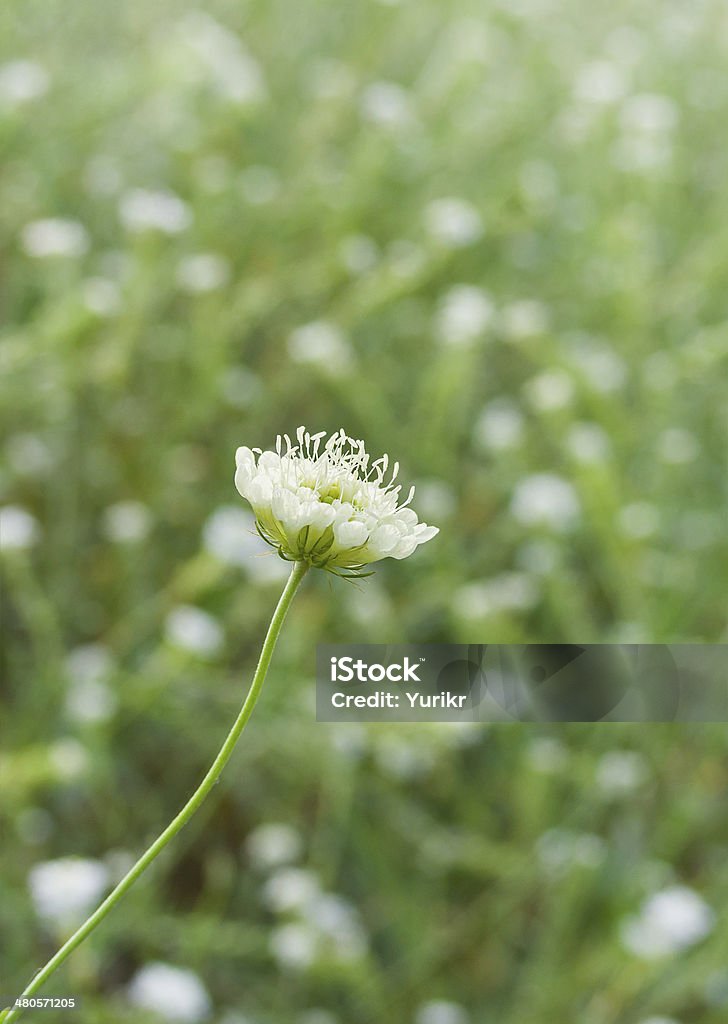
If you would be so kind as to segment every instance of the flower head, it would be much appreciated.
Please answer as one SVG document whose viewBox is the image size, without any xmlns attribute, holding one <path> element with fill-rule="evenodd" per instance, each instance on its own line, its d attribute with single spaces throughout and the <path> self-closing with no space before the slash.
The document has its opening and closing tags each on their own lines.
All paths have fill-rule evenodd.
<svg viewBox="0 0 728 1024">
<path fill-rule="evenodd" d="M 362 576 L 365 565 L 387 557 L 404 558 L 437 534 L 438 529 L 419 522 L 416 514 L 409 506 L 414 493 L 413 487 L 405 501 L 400 502 L 400 485 L 394 485 L 399 466 L 395 463 L 390 473 L 387 455 L 371 463 L 363 441 L 349 438 L 342 428 L 324 442 L 325 432 L 312 435 L 300 426 L 295 446 L 287 435 L 278 436 L 275 452 L 243 447 L 237 449 L 235 483 L 240 494 L 250 502 L 256 517 L 256 527 L 265 541 L 277 549 L 282 558 L 306 563 L 347 577 Z"/>
</svg>

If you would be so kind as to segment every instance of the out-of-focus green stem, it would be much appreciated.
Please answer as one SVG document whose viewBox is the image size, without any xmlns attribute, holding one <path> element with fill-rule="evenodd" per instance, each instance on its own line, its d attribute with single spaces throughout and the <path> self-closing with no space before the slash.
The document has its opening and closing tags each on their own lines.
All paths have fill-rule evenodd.
<svg viewBox="0 0 728 1024">
<path fill-rule="evenodd" d="M 45 965 L 36 973 L 19 998 L 31 998 L 67 958 L 91 933 L 177 833 L 186 825 L 212 789 L 230 757 L 259 697 L 283 622 L 294 595 L 308 568 L 307 563 L 295 562 L 270 623 L 251 685 L 240 712 L 213 763 L 197 789 L 178 814 L 131 868 L 109 895 Z M 0 1024 L 8 1024 L 18 1018 L 23 1011 L 22 1007 L 10 1006 L 0 1013 Z"/>
</svg>

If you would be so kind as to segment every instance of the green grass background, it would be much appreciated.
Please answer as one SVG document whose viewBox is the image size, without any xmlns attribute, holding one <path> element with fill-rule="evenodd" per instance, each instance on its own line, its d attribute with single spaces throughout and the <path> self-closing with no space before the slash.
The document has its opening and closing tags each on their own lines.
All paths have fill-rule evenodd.
<svg viewBox="0 0 728 1024">
<path fill-rule="evenodd" d="M 386 562 L 359 589 L 322 575 L 305 580 L 253 722 L 212 800 L 57 978 L 47 992 L 83 996 L 73 1022 L 145 1021 L 125 996 L 127 982 L 144 962 L 160 960 L 197 971 L 211 995 L 216 1020 L 295 1024 L 317 1006 L 342 1023 L 409 1022 L 428 999 L 461 1003 L 474 1024 L 636 1024 L 658 1014 L 689 1024 L 719 1024 L 727 1015 L 728 743 L 725 726 L 496 726 L 468 734 L 445 727 L 374 725 L 351 731 L 314 722 L 313 681 L 316 642 L 728 641 L 726 525 L 728 170 L 728 19 L 724 3 L 421 0 L 417 3 L 207 2 L 204 11 L 260 70 L 260 95 L 243 104 L 221 91 L 218 59 L 203 60 L 195 41 L 217 32 L 185 3 L 6 1 L 0 13 L 0 60 L 35 60 L 48 72 L 48 91 L 29 102 L 0 104 L 0 394 L 5 445 L 0 497 L 36 517 L 37 544 L 3 553 L 0 797 L 0 992 L 17 992 L 59 939 L 36 917 L 26 882 L 32 864 L 57 857 L 141 850 L 183 802 L 210 762 L 244 693 L 280 584 L 213 556 L 203 530 L 214 511 L 239 501 L 231 482 L 235 446 L 271 446 L 277 432 L 344 428 L 402 463 L 402 480 L 422 484 L 417 508 L 442 533 L 405 563 Z M 324 956 L 301 972 L 280 969 L 269 943 L 281 920 L 267 909 L 244 843 L 265 822 L 289 822 L 303 837 L 302 865 L 358 908 L 368 952 L 351 963 Z M 718 916 L 710 938 L 686 954 L 646 963 L 623 948 L 619 926 L 652 890 L 675 881 L 696 888 Z M 510 508 L 519 481 L 544 472 L 568 480 L 580 501 L 581 519 L 570 532 L 522 524 Z M 113 715 L 88 723 L 68 712 L 76 647 L 100 643 L 111 659 L 103 683 L 117 700 Z M 118 214 L 124 196 L 136 188 L 172 191 L 188 205 L 190 225 L 176 233 L 128 231 Z M 439 326 L 448 290 L 463 283 L 485 289 L 496 312 L 467 345 L 448 345 Z M 167 614 L 182 603 L 206 610 L 224 630 L 222 648 L 207 660 L 173 646 L 164 632 Z M 27 224 L 53 216 L 81 223 L 90 243 L 79 257 L 34 258 L 22 241 Z M 340 370 L 292 359 L 289 337 L 300 326 L 323 319 L 340 330 L 348 358 Z M 447 196 L 469 202 L 483 223 L 480 236 L 453 248 L 427 229 L 433 202 Z M 638 752 L 645 778 L 622 796 L 597 785 L 604 754 Z M 598 856 L 551 866 L 541 851 L 554 829 L 598 837 Z M 215 253 L 228 266 L 228 281 L 206 292 L 190 292 L 178 268 L 195 253 Z M 110 538 L 107 509 L 127 500 L 143 504 L 151 529 L 133 544 Z M 511 448 L 484 444 L 482 412 L 506 400 L 522 429 Z M 514 571 L 528 598 L 485 607 L 466 586 L 487 581 L 498 595 Z M 89 307 L 89 278 L 114 299 L 102 313 Z M 578 441 L 587 431 L 598 451 L 586 461 Z"/>
</svg>

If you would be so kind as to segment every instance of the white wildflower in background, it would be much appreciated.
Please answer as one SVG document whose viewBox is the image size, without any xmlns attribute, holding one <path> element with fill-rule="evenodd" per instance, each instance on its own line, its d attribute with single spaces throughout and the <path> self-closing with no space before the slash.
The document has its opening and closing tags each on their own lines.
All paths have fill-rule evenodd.
<svg viewBox="0 0 728 1024">
<path fill-rule="evenodd" d="M 31 433 L 13 434 L 8 440 L 5 448 L 9 465 L 17 475 L 29 477 L 43 476 L 53 467 L 54 461 L 50 447 L 43 438 Z"/>
<path fill-rule="evenodd" d="M 474 433 L 474 439 L 478 447 L 486 450 L 497 451 L 509 450 L 517 446 L 523 439 L 525 427 L 525 419 L 519 408 L 512 402 L 506 399 L 496 399 L 485 407 L 475 424 Z"/>
<path fill-rule="evenodd" d="M 609 345 L 589 336 L 578 334 L 567 347 L 571 362 L 583 376 L 590 389 L 598 393 L 608 394 L 621 388 L 626 381 L 627 369 L 623 359 Z"/>
<path fill-rule="evenodd" d="M 178 56 L 174 48 L 179 47 L 179 58 L 176 63 L 180 74 L 194 82 L 201 80 L 207 84 L 223 99 L 235 104 L 246 105 L 259 103 L 267 95 L 261 65 L 247 50 L 238 36 L 206 12 L 198 9 L 184 15 L 179 21 L 177 30 L 168 49 L 168 59 L 173 60 Z"/>
<path fill-rule="evenodd" d="M 39 540 L 41 532 L 39 524 L 35 517 L 22 507 L 14 505 L 8 505 L 0 508 L 0 551 L 15 550 L 23 550 L 32 547 Z"/>
<path fill-rule="evenodd" d="M 32 899 L 39 918 L 45 922 L 64 927 L 76 925 L 96 905 L 110 884 L 108 869 L 101 861 L 78 857 L 68 857 L 40 863 L 34 866 L 29 873 L 28 882 Z"/>
<path fill-rule="evenodd" d="M 553 828 L 541 835 L 536 844 L 536 851 L 539 861 L 546 870 L 556 875 L 563 874 L 574 868 L 594 869 L 602 864 L 607 854 L 607 844 L 600 836 L 590 833 L 579 833 L 563 828 Z"/>
<path fill-rule="evenodd" d="M 524 394 L 531 407 L 539 412 L 557 411 L 566 407 L 570 404 L 574 396 L 575 390 L 572 378 L 565 370 L 556 369 L 542 372 L 528 381 L 524 386 Z"/>
<path fill-rule="evenodd" d="M 439 529 L 419 523 L 416 513 L 408 507 L 414 493 L 413 487 L 404 503 L 400 501 L 400 485 L 394 486 L 399 467 L 397 463 L 390 471 L 387 455 L 371 463 L 363 441 L 350 438 L 342 430 L 333 434 L 322 444 L 325 433 L 311 435 L 302 426 L 297 432 L 298 445 L 278 437 L 275 451 L 263 452 L 242 447 L 237 450 L 235 483 L 239 492 L 253 506 L 260 534 L 286 560 L 302 560 L 340 575 L 357 575 L 370 563 L 387 557 L 406 558 L 420 545 L 434 537 Z"/>
<path fill-rule="evenodd" d="M 119 206 L 119 216 L 124 227 L 133 233 L 139 233 L 147 231 L 158 231 L 165 234 L 173 235 L 181 233 L 191 224 L 192 216 L 188 206 L 183 200 L 169 191 L 141 189 L 133 189 L 122 196 Z"/>
<path fill-rule="evenodd" d="M 248 409 L 263 392 L 263 386 L 259 377 L 245 367 L 239 366 L 230 366 L 222 375 L 220 379 L 220 389 L 221 397 L 231 406 L 236 409 Z"/>
<path fill-rule="evenodd" d="M 414 1024 L 468 1024 L 470 1018 L 462 1005 L 453 1002 L 440 1000 L 433 1000 L 422 1004 L 415 1013 Z"/>
<path fill-rule="evenodd" d="M 633 502 L 623 507 L 618 514 L 617 523 L 620 531 L 627 537 L 634 539 L 646 539 L 653 536 L 660 530 L 660 510 L 652 504 L 647 502 Z"/>
<path fill-rule="evenodd" d="M 425 210 L 425 226 L 432 238 L 445 247 L 455 249 L 471 245 L 483 236 L 483 223 L 478 210 L 468 201 L 455 197 L 444 197 L 430 201 Z"/>
<path fill-rule="evenodd" d="M 245 846 L 251 860 L 256 867 L 266 870 L 284 865 L 296 860 L 301 854 L 303 846 L 300 834 L 296 829 L 286 823 L 270 823 L 259 826 L 253 830 L 248 837 Z"/>
<path fill-rule="evenodd" d="M 319 1008 L 314 1008 L 305 1011 L 296 1018 L 296 1024 L 339 1024 L 339 1018 L 329 1011 Z"/>
<path fill-rule="evenodd" d="M 152 516 L 148 507 L 141 502 L 133 500 L 114 503 L 103 512 L 102 527 L 105 536 L 112 542 L 123 544 L 131 544 L 143 541 L 149 534 L 152 524 Z"/>
<path fill-rule="evenodd" d="M 22 246 L 28 255 L 39 259 L 52 258 L 77 258 L 82 256 L 88 251 L 90 243 L 87 231 L 81 223 L 73 220 L 61 218 L 46 218 L 28 223 L 23 229 L 21 235 Z"/>
<path fill-rule="evenodd" d="M 301 909 L 308 904 L 320 894 L 321 890 L 319 879 L 313 872 L 303 868 L 286 867 L 278 871 L 269 878 L 263 890 L 263 897 L 266 905 L 279 914 Z"/>
<path fill-rule="evenodd" d="M 507 572 L 490 579 L 467 584 L 456 591 L 453 600 L 453 607 L 457 617 L 466 620 L 474 620 L 509 611 L 527 611 L 539 601 L 540 591 L 538 582 L 528 574 L 519 572 Z"/>
<path fill-rule="evenodd" d="M 650 1016 L 639 1023 L 641 1024 L 679 1024 L 681 1023 L 674 1018 L 661 1016 Z"/>
<path fill-rule="evenodd" d="M 230 280 L 230 268 L 228 262 L 222 257 L 214 253 L 198 253 L 186 257 L 181 261 L 177 269 L 177 282 L 182 289 L 191 293 L 205 293 L 217 290 L 225 286 Z"/>
<path fill-rule="evenodd" d="M 409 125 L 414 119 L 409 95 L 405 89 L 396 83 L 387 81 L 378 81 L 371 84 L 364 90 L 361 100 L 361 108 L 363 116 L 369 121 L 389 129 L 400 129 Z"/>
<path fill-rule="evenodd" d="M 81 300 L 88 311 L 100 317 L 110 317 L 119 313 L 122 307 L 121 290 L 116 282 L 107 278 L 98 276 L 85 279 L 81 285 Z"/>
<path fill-rule="evenodd" d="M 699 895 L 687 886 L 671 886 L 646 899 L 638 915 L 628 918 L 623 924 L 621 932 L 622 941 L 629 951 L 644 959 L 654 959 L 683 951 L 701 941 L 710 934 L 715 925 L 715 913 Z"/>
<path fill-rule="evenodd" d="M 499 319 L 500 328 L 506 337 L 511 340 L 518 341 L 530 338 L 545 333 L 548 329 L 550 320 L 549 309 L 541 302 L 534 299 L 521 299 L 513 302 L 503 307 Z"/>
<path fill-rule="evenodd" d="M 223 564 L 238 567 L 247 567 L 252 558 L 264 552 L 268 554 L 268 549 L 255 531 L 255 520 L 253 515 L 239 506 L 220 506 L 208 518 L 203 526 L 202 539 L 204 548 Z"/>
<path fill-rule="evenodd" d="M 180 605 L 172 610 L 167 617 L 165 624 L 165 636 L 172 645 L 202 657 L 211 657 L 217 654 L 223 646 L 224 636 L 222 628 L 215 618 L 200 608 L 189 605 Z"/>
<path fill-rule="evenodd" d="M 553 737 L 541 736 L 535 738 L 529 743 L 526 753 L 526 759 L 532 770 L 539 773 L 548 774 L 559 772 L 569 763 L 569 751 L 560 741 Z"/>
<path fill-rule="evenodd" d="M 139 969 L 129 984 L 127 991 L 129 1001 L 137 1009 L 155 1014 L 172 1024 L 197 1024 L 210 1016 L 212 1007 L 210 998 L 200 978 L 192 971 L 161 962 L 152 962 Z"/>
<path fill-rule="evenodd" d="M 343 333 L 337 326 L 327 321 L 312 321 L 295 329 L 291 334 L 288 341 L 288 351 L 291 358 L 295 363 L 313 366 L 330 376 L 338 376 L 347 372 L 353 364 L 353 356 L 350 346 Z"/>
<path fill-rule="evenodd" d="M 598 763 L 596 771 L 596 784 L 598 788 L 604 795 L 616 797 L 628 794 L 633 792 L 646 782 L 649 777 L 649 765 L 645 757 L 636 751 L 622 750 L 613 750 L 604 754 Z"/>
<path fill-rule="evenodd" d="M 339 255 L 342 263 L 352 275 L 364 273 L 374 267 L 378 262 L 380 253 L 378 247 L 373 239 L 365 235 L 347 235 L 341 242 L 339 248 Z"/>
<path fill-rule="evenodd" d="M 425 516 L 442 520 L 450 518 L 455 512 L 457 508 L 457 497 L 452 487 L 443 480 L 435 479 L 423 479 L 416 482 L 416 489 L 418 496 L 418 505 Z"/>
<path fill-rule="evenodd" d="M 92 644 L 78 647 L 71 651 L 65 660 L 65 670 L 69 681 L 66 696 L 66 713 L 72 720 L 82 723 L 106 722 L 113 714 L 118 704 L 116 696 L 108 685 L 108 677 L 114 664 L 107 649 L 101 645 Z"/>
<path fill-rule="evenodd" d="M 26 59 L 19 59 L 0 65 L 0 107 L 15 108 L 39 98 L 47 93 L 50 83 L 50 78 L 46 70 L 37 62 Z"/>
<path fill-rule="evenodd" d="M 694 461 L 700 453 L 700 445 L 694 434 L 681 427 L 672 427 L 665 430 L 659 437 L 657 454 L 659 459 L 664 463 L 672 465 L 680 465 Z"/>
<path fill-rule="evenodd" d="M 557 532 L 568 532 L 577 524 L 581 513 L 580 501 L 572 485 L 564 479 L 554 474 L 544 473 L 532 475 L 523 479 L 517 484 L 510 505 L 511 514 L 523 526 L 542 526 Z"/>
<path fill-rule="evenodd" d="M 519 567 L 532 574 L 547 576 L 553 572 L 561 562 L 562 547 L 555 541 L 544 538 L 528 541 L 520 546 L 517 551 L 516 560 Z"/>
<path fill-rule="evenodd" d="M 608 458 L 611 452 L 611 441 L 605 430 L 596 423 L 588 422 L 576 422 L 569 429 L 566 439 L 567 448 L 575 460 L 585 465 L 602 463 Z"/>
<path fill-rule="evenodd" d="M 622 99 L 627 91 L 627 79 L 624 69 L 614 62 L 602 59 L 593 61 L 581 67 L 578 71 L 574 87 L 575 97 L 579 100 L 597 105 L 611 105 Z"/>
<path fill-rule="evenodd" d="M 675 103 L 666 95 L 655 93 L 641 93 L 629 97 L 624 103 L 620 116 L 620 121 L 623 128 L 630 132 L 659 133 L 669 133 L 675 129 L 679 120 L 679 110 Z"/>
<path fill-rule="evenodd" d="M 291 922 L 274 928 L 270 935 L 269 943 L 271 952 L 281 967 L 296 970 L 303 970 L 311 966 L 317 955 L 318 938 L 314 929 L 302 922 Z"/>
<path fill-rule="evenodd" d="M 90 761 L 88 752 L 81 742 L 72 737 L 62 737 L 51 744 L 48 749 L 48 758 L 51 766 L 59 780 L 65 782 L 74 780 L 86 773 L 89 767 Z"/>
<path fill-rule="evenodd" d="M 479 287 L 464 284 L 452 287 L 442 299 L 437 316 L 437 334 L 444 344 L 455 347 L 467 345 L 483 334 L 493 323 L 495 311 L 494 303 L 487 293 Z"/>
</svg>

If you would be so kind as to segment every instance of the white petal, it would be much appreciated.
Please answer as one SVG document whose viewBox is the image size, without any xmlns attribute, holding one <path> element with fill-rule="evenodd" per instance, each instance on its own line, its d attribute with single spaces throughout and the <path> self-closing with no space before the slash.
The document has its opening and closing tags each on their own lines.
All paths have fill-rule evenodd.
<svg viewBox="0 0 728 1024">
<path fill-rule="evenodd" d="M 280 487 L 275 487 L 272 492 L 271 505 L 271 510 L 276 518 L 286 527 L 296 526 L 301 510 L 301 504 L 297 496 L 286 488 Z"/>
<path fill-rule="evenodd" d="M 400 539 L 400 534 L 396 527 L 390 524 L 386 524 L 377 527 L 372 533 L 369 539 L 368 546 L 370 552 L 377 557 L 383 557 L 390 554 Z"/>
<path fill-rule="evenodd" d="M 433 538 L 440 532 L 438 527 L 428 526 L 425 524 L 419 524 L 415 530 L 415 536 L 419 545 Z"/>
<path fill-rule="evenodd" d="M 367 530 L 364 523 L 355 521 L 336 523 L 334 526 L 334 533 L 336 542 L 339 547 L 343 549 L 348 549 L 355 548 L 365 543 L 367 536 Z"/>
<path fill-rule="evenodd" d="M 258 473 L 250 482 L 247 488 L 247 492 L 244 496 L 248 499 L 254 508 L 263 507 L 270 507 L 273 491 L 273 486 L 269 478 L 262 474 Z"/>
<path fill-rule="evenodd" d="M 412 554 L 417 546 L 417 539 L 413 536 L 408 536 L 401 539 L 391 553 L 391 556 L 397 559 L 402 559 L 407 557 Z"/>
</svg>

